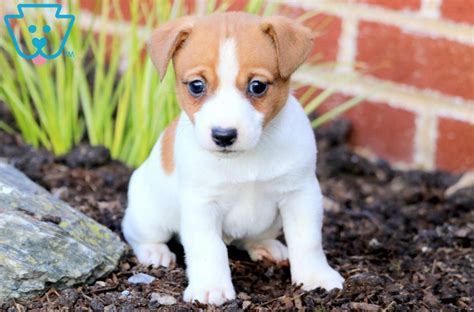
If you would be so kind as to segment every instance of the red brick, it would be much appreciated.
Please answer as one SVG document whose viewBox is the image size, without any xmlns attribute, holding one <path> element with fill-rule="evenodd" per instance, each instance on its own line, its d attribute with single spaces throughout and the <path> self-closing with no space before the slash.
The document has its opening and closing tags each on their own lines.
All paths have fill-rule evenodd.
<svg viewBox="0 0 474 312">
<path fill-rule="evenodd" d="M 231 3 L 230 8 L 229 6 L 228 11 L 243 11 L 248 2 L 248 0 L 232 0 Z"/>
<path fill-rule="evenodd" d="M 226 6 L 228 5 L 227 11 L 244 11 L 245 7 L 247 4 L 249 0 L 217 0 L 215 3 L 215 7 L 216 9 L 221 7 L 225 2 Z"/>
<path fill-rule="evenodd" d="M 352 2 L 364 3 L 365 4 L 379 6 L 395 10 L 418 10 L 420 7 L 420 0 L 352 0 Z"/>
<path fill-rule="evenodd" d="M 196 12 L 197 6 L 196 0 L 184 0 L 184 6 L 186 14 L 192 14 Z"/>
<path fill-rule="evenodd" d="M 415 114 L 408 111 L 392 107 L 384 103 L 378 103 L 370 101 L 364 101 L 341 116 L 352 121 L 353 128 L 348 142 L 353 146 L 363 147 L 382 158 L 392 162 L 400 162 L 409 163 L 413 162 L 415 126 Z M 328 98 L 321 106 L 317 112 L 321 114 L 339 105 L 351 97 L 337 93 Z M 307 88 L 306 86 L 295 91 L 295 96 L 298 98 L 306 92 Z M 319 91 L 314 94 L 313 98 L 322 91 Z"/>
<path fill-rule="evenodd" d="M 470 0 L 443 0 L 441 8 L 441 12 L 443 17 L 459 22 L 474 24 L 474 1 Z"/>
<path fill-rule="evenodd" d="M 455 120 L 446 118 L 440 118 L 438 121 L 438 133 L 436 157 L 436 166 L 441 169 L 456 172 L 460 172 L 470 170 L 474 170 L 474 124 Z"/>
<path fill-rule="evenodd" d="M 362 21 L 359 28 L 357 61 L 365 63 L 376 77 L 414 86 L 422 89 L 426 88 L 436 90 L 449 95 L 459 96 L 469 99 L 474 99 L 474 47 L 445 39 L 425 37 L 402 31 L 397 27 L 371 22 Z"/>
<path fill-rule="evenodd" d="M 342 22 L 340 18 L 335 16 L 315 12 L 314 16 L 310 17 L 303 22 L 307 27 L 313 30 L 316 34 L 314 47 L 308 59 L 310 63 L 316 63 L 328 61 L 336 61 L 339 47 L 339 37 L 341 33 L 342 26 Z M 301 8 L 282 5 L 280 7 L 279 14 L 295 19 L 302 15 L 309 12 Z"/>
<path fill-rule="evenodd" d="M 121 0 L 117 2 L 120 9 L 119 13 L 116 9 L 117 5 L 112 1 L 110 2 L 109 7 L 109 13 L 108 17 L 112 20 L 117 20 L 122 19 L 126 21 L 131 21 L 132 17 L 132 8 L 133 2 L 126 0 Z M 152 0 L 144 0 L 138 2 L 138 21 L 140 25 L 145 25 L 149 19 L 147 16 L 146 12 L 151 10 L 155 10 L 155 2 Z M 80 6 L 81 10 L 89 11 L 97 15 L 101 14 L 102 10 L 103 1 L 87 0 L 80 0 Z"/>
<path fill-rule="evenodd" d="M 80 0 L 79 3 L 81 10 L 89 11 L 95 14 L 100 14 L 100 13 L 102 10 L 102 6 L 101 2 L 92 0 Z"/>
</svg>

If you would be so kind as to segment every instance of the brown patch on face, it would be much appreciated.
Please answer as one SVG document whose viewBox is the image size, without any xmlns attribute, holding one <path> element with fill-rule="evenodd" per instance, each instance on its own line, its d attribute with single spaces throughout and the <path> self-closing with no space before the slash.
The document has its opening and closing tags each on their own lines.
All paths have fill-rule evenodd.
<svg viewBox="0 0 474 312">
<path fill-rule="evenodd" d="M 276 52 L 270 38 L 263 33 L 258 25 L 257 25 L 245 34 L 237 34 L 238 38 L 237 49 L 240 66 L 240 70 L 237 79 L 237 86 L 247 97 L 252 103 L 255 108 L 264 115 L 264 126 L 268 124 L 278 113 L 285 104 L 287 100 L 289 92 L 289 79 L 284 79 L 279 76 Z M 258 80 L 269 85 L 265 94 L 261 97 L 253 97 L 249 95 L 247 91 L 248 85 L 253 80 Z M 254 44 L 258 41 L 258 45 Z"/>
<path fill-rule="evenodd" d="M 281 110 L 286 103 L 289 95 L 289 80 L 284 81 L 282 80 L 278 80 L 271 85 L 267 91 L 268 95 L 261 98 L 257 98 L 252 100 L 254 107 L 260 112 L 264 115 L 264 126 L 266 126 Z"/>
<path fill-rule="evenodd" d="M 176 75 L 177 97 L 181 106 L 192 122 L 194 122 L 194 114 L 200 110 L 206 99 L 214 93 L 219 84 L 219 78 L 216 73 L 219 59 L 219 51 L 220 45 L 225 39 L 233 38 L 236 42 L 239 70 L 236 85 L 243 95 L 248 98 L 256 109 L 264 115 L 264 125 L 268 124 L 278 113 L 285 104 L 289 93 L 289 79 L 294 70 L 303 62 L 312 45 L 308 30 L 302 26 L 289 19 L 282 17 L 273 17 L 265 18 L 241 12 L 229 12 L 227 13 L 215 14 L 202 18 L 196 18 L 192 20 L 192 29 L 185 28 L 186 37 L 177 47 L 172 57 Z M 266 94 L 259 98 L 250 96 L 247 91 L 248 83 L 255 78 L 269 84 Z M 187 88 L 187 84 L 195 79 L 203 79 L 206 84 L 206 93 L 199 97 L 192 97 Z"/>
<path fill-rule="evenodd" d="M 214 93 L 218 86 L 219 81 L 216 73 L 219 59 L 219 46 L 222 36 L 222 26 L 213 24 L 211 17 L 199 20 L 195 25 L 191 34 L 176 53 L 173 60 L 176 76 L 176 89 L 178 101 L 185 112 L 192 122 L 194 122 L 194 114 L 199 111 L 207 98 Z M 202 79 L 206 84 L 206 91 L 204 95 L 197 98 L 192 96 L 188 90 L 187 84 L 195 79 Z"/>
<path fill-rule="evenodd" d="M 279 71 L 278 62 L 278 57 L 274 42 L 271 37 L 263 31 L 261 25 L 262 19 L 258 17 L 250 20 L 244 19 L 240 21 L 236 25 L 233 37 L 236 38 L 237 46 L 237 50 L 240 70 L 237 79 L 237 86 L 241 91 L 252 103 L 255 108 L 264 115 L 264 126 L 268 124 L 281 110 L 287 101 L 289 93 L 289 78 L 282 78 Z M 265 94 L 261 97 L 252 97 L 247 93 L 248 84 L 255 79 L 268 84 L 268 88 Z"/>
<path fill-rule="evenodd" d="M 161 158 L 162 166 L 166 175 L 171 175 L 174 170 L 174 147 L 176 132 L 177 125 L 179 119 L 177 118 L 164 130 L 163 137 L 161 143 Z"/>
</svg>

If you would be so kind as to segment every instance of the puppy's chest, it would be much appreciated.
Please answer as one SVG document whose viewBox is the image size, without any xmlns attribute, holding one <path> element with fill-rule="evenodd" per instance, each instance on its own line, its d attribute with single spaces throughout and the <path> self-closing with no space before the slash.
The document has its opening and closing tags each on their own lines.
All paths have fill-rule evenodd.
<svg viewBox="0 0 474 312">
<path fill-rule="evenodd" d="M 217 201 L 224 214 L 223 223 L 223 232 L 227 235 L 233 238 L 243 238 L 249 236 L 257 235 L 263 232 L 273 224 L 278 213 L 278 202 L 283 195 L 278 186 L 279 185 L 261 182 L 249 182 L 231 186 L 225 188 Z"/>
</svg>

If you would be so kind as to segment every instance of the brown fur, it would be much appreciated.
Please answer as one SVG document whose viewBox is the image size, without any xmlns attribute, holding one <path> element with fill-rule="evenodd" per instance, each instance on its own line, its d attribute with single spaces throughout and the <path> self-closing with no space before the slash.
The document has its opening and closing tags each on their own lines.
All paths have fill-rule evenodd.
<svg viewBox="0 0 474 312">
<path fill-rule="evenodd" d="M 174 147 L 176 132 L 177 125 L 179 120 L 177 117 L 164 131 L 163 136 L 161 142 L 161 158 L 162 166 L 166 175 L 171 175 L 174 170 Z"/>
<path fill-rule="evenodd" d="M 281 16 L 265 17 L 260 25 L 263 31 L 272 37 L 276 50 L 277 56 L 277 60 L 280 76 L 285 79 L 288 79 L 291 75 L 307 58 L 313 45 L 313 37 L 311 31 L 302 25 L 286 17 Z"/>
<path fill-rule="evenodd" d="M 193 27 L 195 18 L 191 16 L 187 16 L 175 21 L 169 22 L 153 32 L 149 44 L 149 49 L 152 62 L 158 70 L 160 75 L 160 79 L 163 79 L 166 73 L 169 62 L 179 45 L 187 38 Z"/>
</svg>

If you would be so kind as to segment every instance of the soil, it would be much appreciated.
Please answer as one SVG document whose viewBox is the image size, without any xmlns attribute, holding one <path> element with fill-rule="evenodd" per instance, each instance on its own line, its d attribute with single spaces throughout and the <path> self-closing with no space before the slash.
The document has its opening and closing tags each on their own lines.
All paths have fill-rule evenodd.
<svg viewBox="0 0 474 312">
<path fill-rule="evenodd" d="M 238 295 L 236 299 L 219 308 L 198 304 L 182 303 L 182 293 L 186 285 L 182 247 L 173 241 L 170 248 L 178 254 L 178 264 L 170 269 L 139 266 L 131 251 L 113 273 L 91 285 L 79 285 L 75 288 L 63 290 L 53 288 L 43 295 L 32 300 L 16 300 L 0 305 L 0 310 L 14 311 L 33 310 L 108 311 L 167 310 L 276 310 L 280 309 L 297 310 L 304 309 L 326 311 L 333 310 L 384 311 L 415 310 L 473 310 L 474 254 L 473 250 L 474 228 L 474 188 L 464 189 L 447 198 L 444 191 L 460 177 L 440 172 L 396 171 L 383 161 L 371 162 L 351 152 L 345 142 L 351 126 L 346 121 L 339 121 L 318 131 L 319 159 L 318 175 L 325 195 L 332 200 L 327 206 L 323 231 L 325 248 L 329 261 L 346 279 L 344 289 L 329 292 L 319 289 L 306 293 L 296 285 L 291 285 L 289 269 L 264 262 L 253 263 L 244 252 L 229 247 L 229 254 L 233 280 Z M 20 136 L 0 132 L 0 158 L 4 158 L 27 174 L 32 179 L 82 212 L 121 235 L 120 224 L 126 204 L 127 185 L 132 170 L 118 161 L 112 161 L 106 148 L 81 145 L 64 157 L 55 157 L 46 151 L 34 149 L 22 143 Z M 140 272 L 157 278 L 150 284 L 136 285 L 128 283 L 128 277 Z M 151 300 L 152 293 L 168 294 L 177 299 L 177 303 L 163 307 L 155 300 Z M 0 104 L 0 119 L 12 124 L 11 117 Z"/>
</svg>

